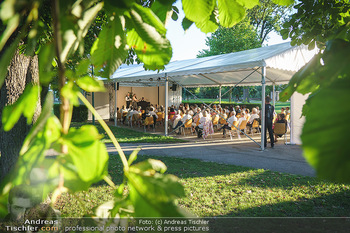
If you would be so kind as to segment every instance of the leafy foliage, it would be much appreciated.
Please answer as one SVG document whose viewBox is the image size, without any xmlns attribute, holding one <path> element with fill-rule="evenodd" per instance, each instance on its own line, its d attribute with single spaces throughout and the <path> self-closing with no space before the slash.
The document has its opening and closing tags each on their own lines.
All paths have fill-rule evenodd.
<svg viewBox="0 0 350 233">
<path fill-rule="evenodd" d="M 269 33 L 273 31 L 279 31 L 283 21 L 286 17 L 286 13 L 290 10 L 291 6 L 281 6 L 276 4 L 271 0 L 264 0 L 262 1 L 242 1 L 242 4 L 249 8 L 245 14 L 244 8 L 242 14 L 247 15 L 243 20 L 236 24 L 228 25 L 222 25 L 206 39 L 206 44 L 209 48 L 209 50 L 204 50 L 199 53 L 197 57 L 202 57 L 216 55 L 241 51 L 260 47 L 268 37 Z M 226 4 L 226 1 L 219 1 L 219 4 Z M 237 4 L 233 1 L 229 1 L 229 4 Z M 234 8 L 232 7 L 234 6 L 226 8 L 229 9 Z"/>
<path fill-rule="evenodd" d="M 249 21 L 245 20 L 238 24 L 233 27 L 229 28 L 220 27 L 206 39 L 206 44 L 209 48 L 209 50 L 204 50 L 199 53 L 197 57 L 202 57 L 222 54 L 236 52 L 256 48 L 261 47 L 260 40 L 258 35 L 253 26 L 251 26 Z"/>
<path fill-rule="evenodd" d="M 280 93 L 280 100 L 287 100 L 295 91 L 304 94 L 310 94 L 303 108 L 303 113 L 306 117 L 306 120 L 301 137 L 303 144 L 304 154 L 309 163 L 314 166 L 320 177 L 342 182 L 350 182 L 349 177 L 349 167 L 350 159 L 347 150 L 349 149 L 348 145 L 345 141 L 347 137 L 346 132 L 347 124 L 333 117 L 334 115 L 341 116 L 348 114 L 350 110 L 347 104 L 343 104 L 348 102 L 350 97 L 349 91 L 350 77 L 350 72 L 348 64 L 350 48 L 349 25 L 349 10 L 350 4 L 346 1 L 323 1 L 301 1 L 296 7 L 297 13 L 293 14 L 290 21 L 284 24 L 284 28 L 281 32 L 285 38 L 288 36 L 292 39 L 292 44 L 303 44 L 308 45 L 309 49 L 313 49 L 315 45 L 325 50 L 316 56 L 298 72 L 294 75 L 289 84 L 284 91 Z M 324 111 L 325 106 L 331 106 L 332 111 Z"/>
<path fill-rule="evenodd" d="M 279 32 L 284 21 L 288 18 L 288 14 L 291 10 L 294 0 L 287 1 L 283 4 L 279 3 L 276 3 L 276 1 L 268 0 L 261 0 L 260 4 L 251 9 L 247 11 L 247 16 L 259 35 L 260 41 L 262 45 L 269 37 L 268 36 L 272 31 Z"/>
<path fill-rule="evenodd" d="M 294 7 L 297 12 L 292 15 L 290 19 L 284 23 L 281 33 L 284 39 L 290 37 L 292 40 L 291 45 L 299 45 L 303 44 L 308 45 L 310 49 L 314 48 L 316 43 L 319 48 L 324 48 L 328 40 L 337 38 L 342 39 L 346 39 L 347 35 L 349 18 L 350 3 L 346 0 L 338 1 L 319 0 L 317 1 L 301 1 Z"/>
<path fill-rule="evenodd" d="M 41 85 L 48 85 L 52 80 L 57 79 L 61 102 L 59 119 L 52 114 L 53 100 L 51 93 L 46 100 L 43 111 L 25 141 L 17 165 L 1 184 L 0 213 L 5 214 L 5 202 L 11 187 L 25 183 L 40 191 L 44 200 L 51 191 L 53 203 L 64 192 L 74 193 L 81 190 L 86 190 L 94 183 L 103 179 L 115 189 L 115 186 L 108 177 L 107 171 L 108 163 L 108 154 L 105 146 L 100 140 L 101 136 L 95 126 L 88 125 L 77 129 L 69 127 L 72 117 L 73 105 L 78 106 L 79 98 L 97 118 L 116 148 L 123 164 L 124 182 L 115 192 L 115 200 L 110 202 L 113 216 L 185 216 L 190 215 L 176 205 L 175 199 L 184 196 L 184 190 L 175 176 L 164 174 L 166 167 L 162 162 L 154 160 L 133 164 L 137 151 L 127 160 L 112 132 L 81 93 L 80 88 L 86 91 L 99 91 L 103 89 L 102 83 L 88 75 L 89 64 L 93 64 L 97 74 L 108 79 L 127 57 L 129 48 L 131 48 L 147 69 L 162 69 L 170 60 L 172 52 L 170 44 L 166 37 L 164 22 L 175 14 L 177 10 L 171 6 L 175 1 L 159 1 L 163 9 L 156 5 L 152 8 L 153 1 L 115 1 L 107 0 L 67 1 L 34 1 L 6 0 L 1 3 L 1 25 L 7 25 L 0 38 L 1 60 L 0 78 L 2 83 L 13 54 L 22 39 L 25 44 L 23 51 L 33 54 L 35 50 L 39 58 L 39 72 Z M 183 5 L 186 16 L 204 31 L 212 31 L 218 27 L 216 15 L 224 26 L 230 26 L 240 21 L 245 16 L 245 8 L 250 8 L 257 4 L 257 0 L 245 1 L 232 1 L 220 0 L 218 6 L 214 0 L 206 0 L 196 1 L 197 5 L 193 6 L 192 2 L 183 0 Z M 4 129 L 9 130 L 22 113 L 31 122 L 40 86 L 28 86 L 18 102 L 6 108 L 3 115 Z M 90 51 L 90 55 L 83 59 L 86 48 L 84 38 L 89 34 L 90 39 L 96 36 Z M 46 158 L 46 153 L 50 150 L 59 155 L 53 158 Z M 39 36 L 41 30 L 45 31 L 44 35 L 52 35 L 45 39 Z M 31 175 L 33 170 L 38 171 L 35 179 Z M 36 50 L 39 41 L 41 49 Z M 234 5 L 236 9 L 226 9 Z M 49 2 L 53 7 L 46 7 Z M 91 25 L 96 26 L 93 31 Z M 47 14 L 52 10 L 52 15 Z"/>
<path fill-rule="evenodd" d="M 17 101 L 17 102 L 12 105 L 6 106 L 3 111 L 2 118 L 3 123 L 3 127 L 5 131 L 9 131 L 16 124 L 22 113 L 27 119 L 27 123 L 30 124 L 32 120 L 37 104 L 38 98 L 38 93 L 40 92 L 40 88 L 41 87 L 37 86 L 28 85 L 25 89 L 23 93 Z"/>
</svg>

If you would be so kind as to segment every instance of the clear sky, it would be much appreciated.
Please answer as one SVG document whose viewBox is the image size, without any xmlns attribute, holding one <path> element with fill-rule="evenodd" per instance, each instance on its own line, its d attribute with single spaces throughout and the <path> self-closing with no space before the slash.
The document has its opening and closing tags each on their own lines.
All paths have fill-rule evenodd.
<svg viewBox="0 0 350 233">
<path fill-rule="evenodd" d="M 170 41 L 173 49 L 173 55 L 171 61 L 191 59 L 192 58 L 196 58 L 196 56 L 200 51 L 204 49 L 209 49 L 205 44 L 205 38 L 211 34 L 206 34 L 202 32 L 197 28 L 193 24 L 185 33 L 182 27 L 181 23 L 184 16 L 181 5 L 181 1 L 177 1 L 175 5 L 180 9 L 179 19 L 176 21 L 170 20 L 167 26 L 168 31 L 167 32 L 167 37 Z M 282 43 L 289 41 L 287 40 L 283 40 L 280 36 L 275 33 L 271 33 L 268 42 L 264 45 L 270 45 Z"/>
</svg>

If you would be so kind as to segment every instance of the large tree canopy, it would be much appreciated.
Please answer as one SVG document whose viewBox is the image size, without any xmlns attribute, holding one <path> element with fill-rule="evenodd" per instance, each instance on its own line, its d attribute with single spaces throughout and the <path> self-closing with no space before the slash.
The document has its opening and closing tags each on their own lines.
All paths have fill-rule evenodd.
<svg viewBox="0 0 350 233">
<path fill-rule="evenodd" d="M 199 53 L 196 57 L 203 57 L 222 54 L 236 52 L 256 48 L 261 47 L 259 36 L 254 28 L 247 19 L 230 28 L 225 28 L 221 26 L 213 33 L 206 40 L 206 44 L 209 48 L 209 50 L 204 50 Z"/>
</svg>

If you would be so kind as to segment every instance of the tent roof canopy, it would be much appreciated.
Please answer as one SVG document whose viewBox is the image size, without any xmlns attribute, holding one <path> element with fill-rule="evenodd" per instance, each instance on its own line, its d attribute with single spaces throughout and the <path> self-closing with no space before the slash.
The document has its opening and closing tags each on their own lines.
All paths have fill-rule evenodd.
<svg viewBox="0 0 350 233">
<path fill-rule="evenodd" d="M 118 82 L 122 86 L 151 86 L 164 85 L 165 76 L 168 76 L 170 81 L 176 82 L 185 87 L 223 86 L 231 86 L 241 81 L 240 85 L 251 86 L 261 84 L 261 67 L 266 66 L 266 85 L 279 84 L 284 84 L 288 82 L 296 71 L 297 71 L 310 60 L 318 52 L 317 49 L 309 51 L 306 46 L 291 46 L 288 42 L 280 44 L 243 51 L 232 53 L 200 58 L 170 62 L 163 71 L 145 71 L 142 64 L 132 65 L 121 65 L 110 79 L 114 82 Z"/>
</svg>

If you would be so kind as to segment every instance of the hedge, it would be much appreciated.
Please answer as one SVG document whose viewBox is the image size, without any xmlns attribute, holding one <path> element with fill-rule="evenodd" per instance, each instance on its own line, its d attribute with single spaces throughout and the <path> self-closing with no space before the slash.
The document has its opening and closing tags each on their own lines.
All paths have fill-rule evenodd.
<svg viewBox="0 0 350 233">
<path fill-rule="evenodd" d="M 72 118 L 72 122 L 86 122 L 88 118 L 88 110 L 86 106 L 85 105 L 82 105 L 78 106 L 74 106 L 73 109 Z M 59 119 L 60 115 L 59 104 L 54 104 L 54 113 Z"/>
<path fill-rule="evenodd" d="M 229 103 L 225 104 L 227 103 L 223 103 L 219 105 L 223 108 L 227 107 L 226 106 L 230 107 L 231 106 L 235 107 L 234 106 L 238 105 L 242 107 L 244 104 L 248 109 L 253 110 L 251 109 L 258 106 L 260 110 L 261 108 L 261 103 Z M 199 103 L 189 103 L 190 106 L 196 104 L 199 106 L 203 103 L 201 102 L 197 102 Z M 204 103 L 208 105 L 212 103 L 210 102 L 206 102 Z M 186 102 L 187 101 L 183 101 L 184 105 Z M 218 105 L 217 103 L 214 104 Z"/>
</svg>

